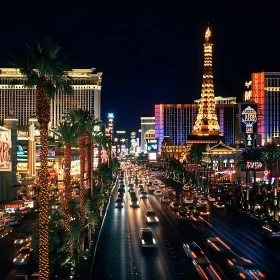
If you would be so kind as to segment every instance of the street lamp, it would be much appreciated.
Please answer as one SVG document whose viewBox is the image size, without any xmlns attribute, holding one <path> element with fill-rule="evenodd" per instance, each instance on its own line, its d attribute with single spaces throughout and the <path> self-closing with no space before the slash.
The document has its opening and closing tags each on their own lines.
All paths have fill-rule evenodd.
<svg viewBox="0 0 280 280">
<path fill-rule="evenodd" d="M 207 156 L 205 156 L 202 160 L 201 162 L 204 169 L 204 174 L 205 186 L 203 183 L 204 190 L 207 194 L 209 192 L 208 185 L 208 170 L 211 165 L 211 159 Z M 206 168 L 206 172 L 205 170 Z"/>
</svg>

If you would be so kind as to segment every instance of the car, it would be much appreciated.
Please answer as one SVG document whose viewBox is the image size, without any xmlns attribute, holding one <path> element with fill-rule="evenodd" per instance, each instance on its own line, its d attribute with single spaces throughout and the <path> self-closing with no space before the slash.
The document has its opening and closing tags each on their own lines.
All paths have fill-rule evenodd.
<svg viewBox="0 0 280 280">
<path fill-rule="evenodd" d="M 118 198 L 119 198 L 123 199 L 124 195 L 124 193 L 122 192 L 118 192 Z"/>
<path fill-rule="evenodd" d="M 161 199 L 161 203 L 165 204 L 169 204 L 171 200 L 169 200 L 171 199 L 165 196 L 164 195 Z"/>
<path fill-rule="evenodd" d="M 196 192 L 194 196 L 195 196 L 196 199 L 200 198 L 202 195 L 202 193 L 200 192 Z"/>
<path fill-rule="evenodd" d="M 221 209 L 225 209 L 225 204 L 222 202 L 214 202 L 213 205 L 215 208 Z"/>
<path fill-rule="evenodd" d="M 53 209 L 57 209 L 58 210 L 61 206 L 62 205 L 58 202 L 55 202 L 54 205 L 53 204 L 51 208 Z"/>
<path fill-rule="evenodd" d="M 17 246 L 21 246 L 26 245 L 24 246 L 29 246 L 32 239 L 32 236 L 29 234 L 24 234 L 24 235 L 16 237 L 14 241 L 14 245 Z"/>
<path fill-rule="evenodd" d="M 124 185 L 123 183 L 119 185 L 119 188 L 121 188 L 125 189 L 125 183 Z"/>
<path fill-rule="evenodd" d="M 214 202 L 217 200 L 215 198 L 209 195 L 208 194 L 207 199 L 209 202 Z"/>
<path fill-rule="evenodd" d="M 202 198 L 202 197 L 198 199 L 197 202 L 198 204 L 203 205 L 207 205 L 207 199 L 206 198 Z"/>
<path fill-rule="evenodd" d="M 207 207 L 201 206 L 197 207 L 194 208 L 194 213 L 195 215 L 204 216 L 208 216 L 210 214 L 208 210 L 205 208 Z"/>
<path fill-rule="evenodd" d="M 190 186 L 189 186 L 185 184 L 184 186 L 183 184 L 182 190 L 185 191 L 190 191 Z"/>
<path fill-rule="evenodd" d="M 156 242 L 150 229 L 146 228 L 141 228 L 139 232 L 139 236 L 142 248 L 143 247 L 154 247 L 156 246 Z"/>
<path fill-rule="evenodd" d="M 28 264 L 28 263 L 30 260 L 30 254 L 19 254 L 13 259 L 13 263 L 16 265 L 24 265 Z"/>
<path fill-rule="evenodd" d="M 204 257 L 200 257 L 192 260 L 192 263 L 196 271 L 199 275 L 201 279 L 205 279 L 206 280 L 210 279 L 213 280 L 221 280 L 222 278 L 218 273 L 214 267 L 205 255 Z"/>
<path fill-rule="evenodd" d="M 223 241 L 218 237 L 211 237 L 207 239 L 207 243 L 209 247 L 213 250 L 218 253 L 224 253 L 231 252 L 231 248 Z"/>
<path fill-rule="evenodd" d="M 262 232 L 264 237 L 273 238 L 279 238 L 280 236 L 280 223 L 276 221 L 269 224 L 262 226 Z"/>
<path fill-rule="evenodd" d="M 205 257 L 205 253 L 204 252 L 196 242 L 185 242 L 187 243 L 183 243 L 183 249 L 185 253 L 188 257 L 192 259 L 201 258 Z"/>
<path fill-rule="evenodd" d="M 162 181 L 159 185 L 160 189 L 161 188 L 165 187 L 165 185 Z"/>
<path fill-rule="evenodd" d="M 171 202 L 170 204 L 170 208 L 173 210 L 180 210 L 181 208 L 180 204 L 177 202 Z"/>
<path fill-rule="evenodd" d="M 123 202 L 124 204 L 123 199 L 119 198 L 118 198 L 117 198 L 115 202 L 115 208 L 123 208 Z"/>
<path fill-rule="evenodd" d="M 143 191 L 141 191 L 140 194 L 140 198 L 143 199 L 147 199 L 148 197 L 148 193 Z"/>
<path fill-rule="evenodd" d="M 162 194 L 163 193 L 159 190 L 155 190 L 154 193 L 155 196 L 161 196 Z"/>
<path fill-rule="evenodd" d="M 139 206 L 139 203 L 136 197 L 134 198 L 132 198 L 130 202 L 130 206 L 136 208 L 140 207 Z"/>
<path fill-rule="evenodd" d="M 185 207 L 185 210 L 188 212 L 192 213 L 193 215 L 195 207 L 193 205 L 189 205 Z"/>
<path fill-rule="evenodd" d="M 118 192 L 121 193 L 125 193 L 125 189 L 123 188 L 118 188 Z"/>
<path fill-rule="evenodd" d="M 192 204 L 193 203 L 193 199 L 190 197 L 185 197 L 183 200 L 183 204 L 186 205 Z"/>
<path fill-rule="evenodd" d="M 172 194 L 172 193 L 174 190 L 174 188 L 170 187 L 168 187 L 167 190 L 168 194 Z"/>
<path fill-rule="evenodd" d="M 150 192 L 154 192 L 156 188 L 153 186 L 149 186 L 149 190 Z"/>
<path fill-rule="evenodd" d="M 178 198 L 181 197 L 181 193 L 177 191 L 173 191 L 172 194 L 176 197 Z"/>
<path fill-rule="evenodd" d="M 154 211 L 152 210 L 147 210 L 145 213 L 146 220 L 148 224 L 152 224 L 153 223 L 158 224 L 159 220 Z"/>
<path fill-rule="evenodd" d="M 185 221 L 191 220 L 190 219 L 192 215 L 191 212 L 187 211 L 186 211 L 181 210 L 177 212 L 177 216 L 178 220 Z"/>
<path fill-rule="evenodd" d="M 134 191 L 132 191 L 129 193 L 131 198 L 134 197 L 136 197 L 136 192 Z"/>
<path fill-rule="evenodd" d="M 241 257 L 235 256 L 233 257 L 226 257 L 226 261 L 227 265 L 231 271 L 232 271 L 235 276 L 241 279 L 263 279 L 267 277 L 248 259 Z"/>
</svg>

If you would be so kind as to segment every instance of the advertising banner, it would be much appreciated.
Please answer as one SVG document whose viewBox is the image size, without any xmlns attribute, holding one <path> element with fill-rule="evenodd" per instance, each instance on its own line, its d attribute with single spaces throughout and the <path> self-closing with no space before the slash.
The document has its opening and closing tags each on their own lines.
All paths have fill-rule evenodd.
<svg viewBox="0 0 280 280">
<path fill-rule="evenodd" d="M 11 171 L 12 168 L 11 163 L 10 154 L 10 150 L 12 146 L 11 139 L 11 132 L 10 130 L 3 127 L 0 127 L 0 172 L 3 171 Z"/>
</svg>

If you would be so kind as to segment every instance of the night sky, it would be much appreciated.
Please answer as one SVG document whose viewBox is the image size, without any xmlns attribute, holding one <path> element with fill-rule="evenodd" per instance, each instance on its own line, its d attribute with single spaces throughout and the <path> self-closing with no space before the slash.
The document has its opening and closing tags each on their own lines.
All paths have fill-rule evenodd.
<svg viewBox="0 0 280 280">
<path fill-rule="evenodd" d="M 140 116 L 154 116 L 154 104 L 165 103 L 193 103 L 193 99 L 199 98 L 202 78 L 204 33 L 209 22 L 212 33 L 212 41 L 214 45 L 214 70 L 215 96 L 236 96 L 240 99 L 245 89 L 244 82 L 250 79 L 250 73 L 258 71 L 280 71 L 280 35 L 279 4 L 275 1 L 189 1 L 185 0 L 159 1 L 64 1 L 1 1 L 1 26 L 0 67 L 8 67 L 10 53 L 21 54 L 25 43 L 34 44 L 36 40 L 50 37 L 59 42 L 65 52 L 72 52 L 70 59 L 72 68 L 96 68 L 98 72 L 103 72 L 102 95 L 102 117 L 105 121 L 108 112 L 115 113 L 115 126 L 117 130 L 135 130 L 140 128 Z"/>
</svg>

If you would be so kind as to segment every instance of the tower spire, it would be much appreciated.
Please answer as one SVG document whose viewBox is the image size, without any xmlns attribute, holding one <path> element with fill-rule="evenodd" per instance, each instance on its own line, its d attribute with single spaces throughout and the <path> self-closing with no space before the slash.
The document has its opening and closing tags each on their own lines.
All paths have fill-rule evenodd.
<svg viewBox="0 0 280 280">
<path fill-rule="evenodd" d="M 201 93 L 201 97 L 199 105 L 198 113 L 192 134 L 199 134 L 220 135 L 220 128 L 217 117 L 216 110 L 214 95 L 213 70 L 212 72 L 212 48 L 213 44 L 209 42 L 211 36 L 211 32 L 209 26 L 205 33 L 204 54 L 204 65 L 202 85 Z"/>
</svg>

